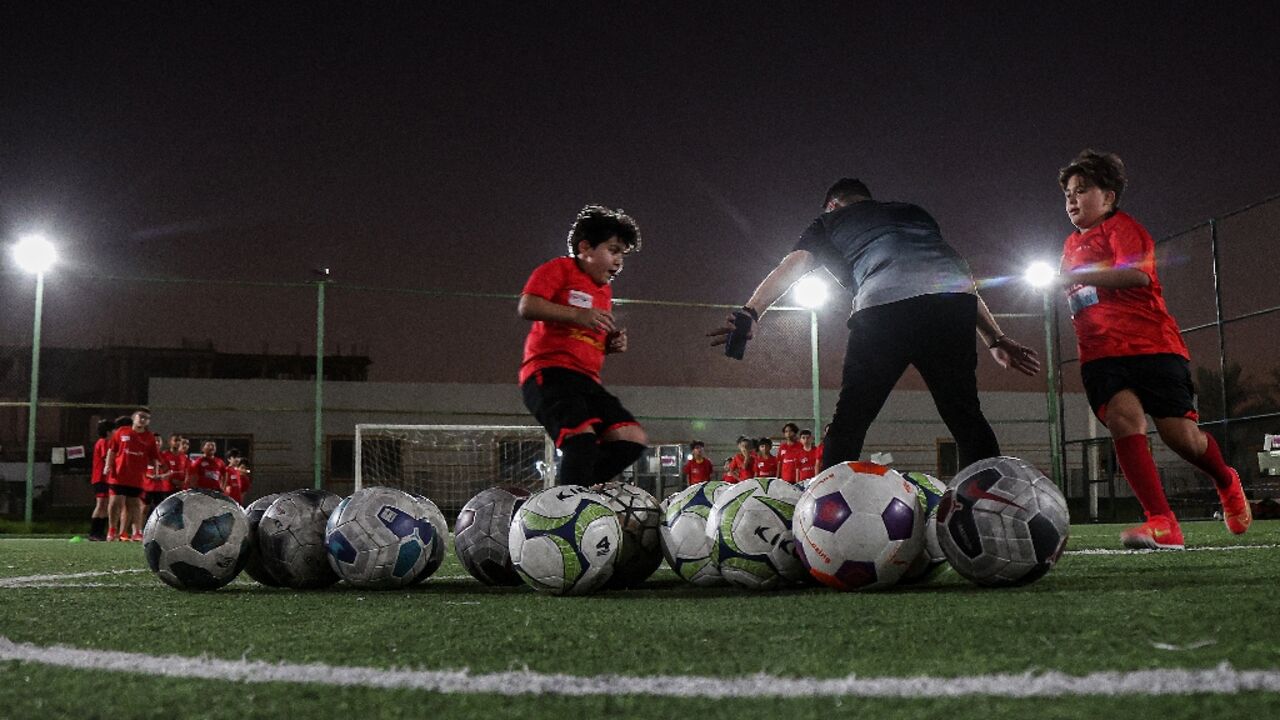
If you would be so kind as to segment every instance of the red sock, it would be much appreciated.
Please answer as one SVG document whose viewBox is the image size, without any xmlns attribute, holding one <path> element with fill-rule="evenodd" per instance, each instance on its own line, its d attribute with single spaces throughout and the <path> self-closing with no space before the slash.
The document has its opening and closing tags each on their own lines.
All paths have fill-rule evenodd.
<svg viewBox="0 0 1280 720">
<path fill-rule="evenodd" d="M 1171 514 L 1159 474 L 1148 446 L 1146 434 L 1134 434 L 1113 440 L 1119 464 L 1129 484 L 1149 519 L 1155 516 Z"/>
<path fill-rule="evenodd" d="M 1218 490 L 1226 490 L 1231 486 L 1233 479 L 1231 469 L 1225 462 L 1221 454 L 1220 449 L 1214 437 L 1208 433 L 1204 433 L 1207 443 L 1204 453 L 1198 458 L 1191 461 L 1195 466 L 1211 476 Z"/>
</svg>

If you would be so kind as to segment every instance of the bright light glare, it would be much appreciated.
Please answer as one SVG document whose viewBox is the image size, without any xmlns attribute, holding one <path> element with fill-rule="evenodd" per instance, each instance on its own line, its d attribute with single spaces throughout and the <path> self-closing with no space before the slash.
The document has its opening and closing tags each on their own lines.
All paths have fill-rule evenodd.
<svg viewBox="0 0 1280 720">
<path fill-rule="evenodd" d="M 1046 262 L 1040 261 L 1031 264 L 1024 273 L 1024 280 L 1033 287 L 1038 288 L 1044 288 L 1051 284 L 1057 274 L 1053 267 Z"/>
<path fill-rule="evenodd" d="M 824 305 L 828 298 L 828 287 L 826 283 L 817 277 L 809 276 L 800 280 L 795 286 L 792 292 L 796 302 L 802 306 L 812 309 L 817 309 Z"/>
<path fill-rule="evenodd" d="M 13 246 L 12 252 L 15 262 L 25 271 L 32 274 L 43 274 L 53 265 L 57 258 L 57 254 L 55 248 L 47 239 L 40 235 L 29 235 L 22 238 Z"/>
</svg>

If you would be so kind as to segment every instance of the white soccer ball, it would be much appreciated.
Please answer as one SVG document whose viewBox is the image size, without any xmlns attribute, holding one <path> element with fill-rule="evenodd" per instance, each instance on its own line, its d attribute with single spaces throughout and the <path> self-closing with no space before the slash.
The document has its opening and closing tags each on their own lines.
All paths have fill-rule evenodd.
<svg viewBox="0 0 1280 720">
<path fill-rule="evenodd" d="M 791 518 L 802 493 L 789 483 L 774 478 L 754 478 L 734 484 L 716 499 L 708 517 L 706 530 L 712 545 L 710 560 L 725 580 L 736 586 L 756 590 L 766 590 L 803 581 L 805 572 L 796 553 Z"/>
<path fill-rule="evenodd" d="M 938 536 L 942 550 L 958 573 L 979 585 L 992 586 L 1020 585 L 1035 581 L 1047 573 L 1058 561 L 1069 539 L 1069 517 L 1065 499 L 1051 480 L 1029 463 L 1014 457 L 997 457 L 982 460 L 963 469 L 946 489 L 937 512 Z"/>
<path fill-rule="evenodd" d="M 341 579 L 356 587 L 370 589 L 388 589 L 404 587 L 425 578 L 424 571 L 434 571 L 438 563 L 431 567 L 433 557 L 442 554 L 447 539 L 431 516 L 431 510 L 423 501 L 401 490 L 385 487 L 366 487 L 343 500 L 330 516 L 326 525 L 325 539 L 330 565 Z"/>
<path fill-rule="evenodd" d="M 813 479 L 796 509 L 794 529 L 801 557 L 811 575 L 828 586 L 847 591 L 884 589 L 896 583 L 924 546 L 923 514 L 918 505 L 915 486 L 891 468 L 871 462 L 844 462 L 828 468 Z"/>
<path fill-rule="evenodd" d="M 583 595 L 603 587 L 612 575 L 622 540 L 621 525 L 606 498 L 581 486 L 568 485 L 549 488 L 535 493 L 516 511 L 508 538 L 508 549 L 514 566 L 527 583 L 536 590 L 554 595 Z"/>
<path fill-rule="evenodd" d="M 704 587 L 721 585 L 725 583 L 718 569 L 710 560 L 713 543 L 707 532 L 707 522 L 715 500 L 733 486 L 728 483 L 713 480 L 694 484 L 670 496 L 662 503 L 663 521 L 660 529 L 663 553 L 669 566 L 678 576 L 696 586 Z"/>
<path fill-rule="evenodd" d="M 427 561 L 411 584 L 417 584 L 427 579 L 441 567 L 447 552 L 447 539 L 449 535 L 449 526 L 444 514 L 434 502 L 425 496 L 411 493 L 414 498 L 424 507 L 426 519 L 432 524 L 442 541 L 431 546 Z"/>
<path fill-rule="evenodd" d="M 269 506 L 260 521 L 258 538 L 263 564 L 267 571 L 284 586 L 296 589 L 323 588 L 336 583 L 340 578 L 330 565 L 325 540 L 325 529 L 329 517 L 341 501 L 340 497 L 327 491 L 312 489 L 302 489 L 284 493 Z"/>
<path fill-rule="evenodd" d="M 662 554 L 660 532 L 662 513 L 659 503 L 651 494 L 639 487 L 629 483 L 610 481 L 590 488 L 604 497 L 617 516 L 622 530 L 622 542 L 612 575 L 606 585 L 610 588 L 626 588 L 638 586 L 651 576 L 662 562 Z"/>
<path fill-rule="evenodd" d="M 147 520 L 143 532 L 143 547 L 148 566 L 166 585 L 185 590 L 212 590 L 230 583 L 243 568 L 249 557 L 248 523 L 240 506 L 224 494 L 212 490 L 192 489 L 172 495 L 158 505 Z"/>
<path fill-rule="evenodd" d="M 949 566 L 938 539 L 936 517 L 937 509 L 946 486 L 935 477 L 922 472 L 907 472 L 902 475 L 916 487 L 918 505 L 924 516 L 925 541 L 922 549 L 899 580 L 899 584 L 924 583 L 934 578 Z"/>
<path fill-rule="evenodd" d="M 454 551 L 463 566 L 474 578 L 487 585 L 508 586 L 520 585 L 523 581 L 512 564 L 508 544 L 512 520 L 515 512 L 530 495 L 526 489 L 516 486 L 503 486 L 484 489 L 465 504 L 458 516 L 454 528 Z"/>
</svg>

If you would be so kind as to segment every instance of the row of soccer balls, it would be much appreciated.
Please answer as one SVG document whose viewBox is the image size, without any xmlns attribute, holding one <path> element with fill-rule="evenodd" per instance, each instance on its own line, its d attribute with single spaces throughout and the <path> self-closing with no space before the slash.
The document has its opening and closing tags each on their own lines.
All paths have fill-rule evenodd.
<svg viewBox="0 0 1280 720">
<path fill-rule="evenodd" d="M 1026 583 L 1044 574 L 1059 557 L 1067 538 L 1066 504 L 1054 486 L 1034 468 L 1015 458 L 996 458 L 965 469 L 945 491 L 934 478 L 869 463 L 844 463 L 819 474 L 804 490 L 775 479 L 757 479 L 733 485 L 714 481 L 689 487 L 661 502 L 634 485 L 611 483 L 593 487 L 561 486 L 534 494 L 512 487 L 489 488 L 466 503 L 455 524 L 455 551 L 466 570 L 487 585 L 528 585 L 551 594 L 584 594 L 603 587 L 632 587 L 646 580 L 665 559 L 680 577 L 700 587 L 726 583 L 752 589 L 768 589 L 815 579 L 842 590 L 873 589 L 926 580 L 950 562 L 964 577 L 989 585 Z M 213 589 L 231 581 L 242 569 L 264 585 L 319 589 L 341 580 L 362 588 L 399 588 L 427 579 L 442 563 L 448 529 L 443 515 L 431 500 L 390 488 L 364 488 L 344 500 L 321 490 L 300 490 L 258 499 L 245 511 L 227 497 L 208 491 L 186 491 L 159 505 L 143 532 L 148 565 L 166 583 L 183 589 Z"/>
</svg>

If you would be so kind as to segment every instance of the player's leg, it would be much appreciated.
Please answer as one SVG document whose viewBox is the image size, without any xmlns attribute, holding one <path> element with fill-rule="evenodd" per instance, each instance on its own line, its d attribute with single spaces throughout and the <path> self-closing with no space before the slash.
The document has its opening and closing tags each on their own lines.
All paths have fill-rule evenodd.
<svg viewBox="0 0 1280 720">
<path fill-rule="evenodd" d="M 108 529 L 106 537 L 109 541 L 117 540 L 121 528 L 125 527 L 122 514 L 126 506 L 127 498 L 120 494 L 117 485 L 111 484 L 108 489 Z"/>
<path fill-rule="evenodd" d="M 916 326 L 910 334 L 915 341 L 911 360 L 926 383 L 940 416 L 956 441 L 960 467 L 965 467 L 979 460 L 1001 455 L 998 440 L 981 407 L 977 384 L 978 357 L 974 340 L 977 320 L 977 302 L 975 296 L 964 294 L 938 294 L 920 297 L 915 303 L 918 309 Z"/>
<path fill-rule="evenodd" d="M 1218 444 L 1213 436 L 1200 430 L 1195 421 L 1184 417 L 1155 418 L 1156 427 L 1163 442 L 1178 455 L 1207 474 L 1212 478 L 1223 509 L 1224 522 L 1232 534 L 1244 534 L 1252 523 L 1252 514 L 1237 471 L 1225 463 Z"/>
<path fill-rule="evenodd" d="M 95 504 L 91 516 L 91 528 L 89 536 L 90 541 L 102 541 L 106 539 L 108 527 L 108 507 L 107 486 L 105 482 L 94 482 L 93 487 L 95 498 Z"/>
<path fill-rule="evenodd" d="M 1139 549 L 1181 549 L 1184 545 L 1182 534 L 1169 504 L 1147 440 L 1145 412 L 1139 398 L 1132 390 L 1124 389 L 1112 396 L 1105 405 L 1101 416 L 1112 438 L 1118 462 L 1124 475 L 1145 513 L 1147 521 L 1122 532 L 1121 539 L 1124 546 Z"/>
<path fill-rule="evenodd" d="M 131 535 L 131 540 L 141 542 L 143 499 L 140 491 L 139 494 L 131 499 L 129 504 Z"/>
<path fill-rule="evenodd" d="M 908 365 L 908 354 L 902 331 L 903 313 L 895 312 L 894 304 L 869 308 L 855 313 L 848 322 L 849 334 L 843 368 L 841 388 L 832 421 L 823 440 L 823 455 L 819 469 L 823 470 L 841 462 L 857 460 L 862 451 L 866 433 Z"/>
<path fill-rule="evenodd" d="M 648 445 L 647 434 L 631 413 L 624 408 L 616 397 L 598 385 L 589 397 L 592 414 L 600 416 L 602 429 L 598 453 L 592 473 L 593 484 L 611 480 L 636 461 Z"/>
<path fill-rule="evenodd" d="M 584 386 L 582 381 L 590 382 L 589 378 L 570 371 L 549 368 L 535 372 L 521 387 L 524 404 L 550 435 L 561 455 L 556 474 L 556 483 L 562 485 L 591 485 L 598 454 L 598 438 L 594 429 L 601 419 L 591 414 L 585 397 L 590 385 Z"/>
</svg>

